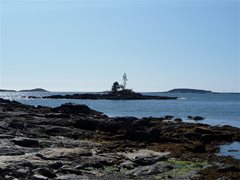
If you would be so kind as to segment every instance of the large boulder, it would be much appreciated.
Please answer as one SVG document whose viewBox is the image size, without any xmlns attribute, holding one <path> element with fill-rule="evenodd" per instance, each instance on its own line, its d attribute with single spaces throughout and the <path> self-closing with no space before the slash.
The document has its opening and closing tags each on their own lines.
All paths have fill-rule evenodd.
<svg viewBox="0 0 240 180">
<path fill-rule="evenodd" d="M 86 105 L 78 104 L 67 103 L 65 104 L 64 104 L 58 107 L 52 109 L 54 110 L 51 111 L 55 112 L 68 114 L 72 114 L 74 115 L 78 114 L 93 115 L 99 115 L 103 113 L 93 110 L 87 106 Z"/>
</svg>

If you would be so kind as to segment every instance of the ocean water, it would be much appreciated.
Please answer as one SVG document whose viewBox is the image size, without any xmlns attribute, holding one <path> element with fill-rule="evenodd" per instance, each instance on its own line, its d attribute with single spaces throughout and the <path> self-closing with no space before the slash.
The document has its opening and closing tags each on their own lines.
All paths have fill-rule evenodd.
<svg viewBox="0 0 240 180">
<path fill-rule="evenodd" d="M 72 102 L 78 104 L 85 104 L 94 109 L 102 112 L 109 116 L 124 116 L 147 117 L 151 116 L 154 117 L 161 117 L 167 115 L 172 115 L 176 117 L 181 118 L 185 121 L 195 122 L 187 119 L 187 116 L 201 116 L 205 118 L 201 123 L 205 123 L 213 125 L 229 125 L 237 127 L 240 127 L 240 94 L 210 94 L 178 93 L 143 93 L 148 95 L 152 95 L 175 96 L 180 98 L 177 100 L 97 100 L 55 99 L 31 99 L 27 96 L 39 96 L 39 97 L 57 94 L 73 94 L 75 93 L 61 92 L 31 93 L 9 92 L 0 92 L 0 98 L 2 98 L 19 101 L 19 102 L 35 106 L 39 105 L 52 107 L 56 107 L 64 103 Z"/>
<path fill-rule="evenodd" d="M 196 123 L 194 122 L 196 121 L 188 120 L 186 116 L 203 116 L 205 119 L 199 122 L 218 126 L 225 125 L 230 125 L 240 128 L 240 94 L 230 94 L 226 93 L 218 94 L 212 94 L 174 93 L 143 93 L 147 95 L 152 95 L 175 96 L 180 98 L 177 100 L 97 100 L 51 99 L 32 99 L 27 97 L 32 96 L 37 96 L 39 97 L 57 94 L 76 94 L 72 92 L 49 92 L 39 93 L 33 92 L 29 93 L 17 92 L 0 92 L 0 98 L 19 101 L 20 103 L 36 106 L 41 105 L 43 106 L 56 107 L 69 102 L 79 104 L 85 104 L 94 109 L 102 112 L 111 117 L 116 116 L 154 117 L 161 117 L 167 115 L 172 115 L 178 118 L 182 118 L 183 121 Z M 221 146 L 221 149 L 219 155 L 229 155 L 234 157 L 240 159 L 240 142 L 234 142 L 230 144 Z"/>
</svg>

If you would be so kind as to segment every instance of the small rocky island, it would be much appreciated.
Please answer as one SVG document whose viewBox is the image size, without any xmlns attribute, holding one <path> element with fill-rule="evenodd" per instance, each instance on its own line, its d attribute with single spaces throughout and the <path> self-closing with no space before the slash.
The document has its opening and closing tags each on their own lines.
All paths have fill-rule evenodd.
<svg viewBox="0 0 240 180">
<path fill-rule="evenodd" d="M 173 100 L 177 99 L 177 97 L 161 96 L 154 96 L 144 95 L 140 93 L 137 93 L 131 90 L 129 90 L 125 89 L 127 90 L 122 90 L 115 93 L 111 92 L 109 93 L 95 94 L 85 93 L 87 94 L 82 94 L 64 95 L 59 95 L 45 96 L 41 98 L 52 99 L 90 99 L 95 100 L 99 99 L 114 100 Z M 39 97 L 29 96 L 29 98 L 37 98 Z"/>
<path fill-rule="evenodd" d="M 215 155 L 219 150 L 219 145 L 236 141 L 240 141 L 240 129 L 229 126 L 212 126 L 204 124 L 185 123 L 180 120 L 170 116 L 159 118 L 151 118 L 119 117 L 111 118 L 84 105 L 64 104 L 55 108 L 44 107 L 40 106 L 36 107 L 22 104 L 18 102 L 0 99 L 0 179 L 14 179 L 23 180 L 27 179 L 42 180 L 48 179 L 65 180 L 93 180 L 98 179 L 102 180 L 111 179 L 125 180 L 166 179 L 194 179 L 198 180 L 207 179 L 216 179 L 220 180 L 227 179 L 238 179 L 240 176 L 240 161 L 231 157 L 223 157 Z"/>
<path fill-rule="evenodd" d="M 123 78 L 123 85 L 121 85 L 117 82 L 114 82 L 113 84 L 110 92 L 106 93 L 90 94 L 91 93 L 83 94 L 63 95 L 59 95 L 45 96 L 41 98 L 60 99 L 96 99 L 117 100 L 173 100 L 177 99 L 177 97 L 161 96 L 156 96 L 142 95 L 144 94 L 134 92 L 132 89 L 126 89 L 127 76 L 126 73 L 124 73 Z M 38 97 L 31 96 L 28 98 L 36 98 Z"/>
</svg>

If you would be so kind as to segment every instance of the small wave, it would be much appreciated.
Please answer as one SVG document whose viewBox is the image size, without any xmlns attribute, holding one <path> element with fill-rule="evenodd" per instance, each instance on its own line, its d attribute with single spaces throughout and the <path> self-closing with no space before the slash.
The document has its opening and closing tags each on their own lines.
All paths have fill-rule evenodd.
<svg viewBox="0 0 240 180">
<path fill-rule="evenodd" d="M 183 97 L 181 97 L 177 99 L 181 100 L 186 100 L 188 98 Z"/>
</svg>

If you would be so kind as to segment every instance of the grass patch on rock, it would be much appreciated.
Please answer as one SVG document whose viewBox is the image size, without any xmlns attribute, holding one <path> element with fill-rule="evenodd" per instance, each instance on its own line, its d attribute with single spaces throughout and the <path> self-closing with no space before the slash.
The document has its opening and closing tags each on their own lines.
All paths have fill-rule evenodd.
<svg viewBox="0 0 240 180">
<path fill-rule="evenodd" d="M 167 160 L 166 163 L 170 163 L 174 168 L 171 170 L 155 176 L 156 179 L 162 179 L 177 178 L 190 179 L 198 176 L 198 171 L 209 166 L 208 162 L 206 161 L 199 160 L 194 162 L 188 161 L 179 160 L 175 159 L 172 158 L 172 159 Z"/>
</svg>

